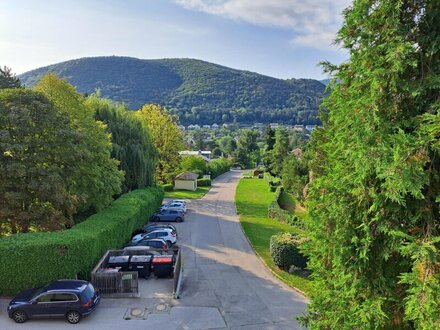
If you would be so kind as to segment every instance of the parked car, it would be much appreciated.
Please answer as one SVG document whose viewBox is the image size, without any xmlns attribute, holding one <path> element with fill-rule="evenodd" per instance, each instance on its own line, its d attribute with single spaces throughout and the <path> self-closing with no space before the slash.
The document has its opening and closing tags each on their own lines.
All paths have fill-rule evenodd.
<svg viewBox="0 0 440 330">
<path fill-rule="evenodd" d="M 153 225 L 149 225 L 145 226 L 141 229 L 135 230 L 132 234 L 132 240 L 134 237 L 138 237 L 141 235 L 160 229 L 168 229 L 172 231 L 172 232 L 176 234 L 176 238 L 178 236 L 176 228 L 173 225 L 165 224 L 154 223 Z"/>
<path fill-rule="evenodd" d="M 134 252 L 136 252 L 136 255 L 160 255 L 162 254 L 156 251 L 152 251 L 151 249 L 162 249 L 165 244 L 166 247 L 167 243 L 164 241 L 160 239 L 157 241 L 162 241 L 164 242 L 158 242 L 161 244 L 155 244 L 159 247 L 155 247 L 148 245 L 138 245 L 128 246 L 124 247 L 122 254 L 122 255 L 126 256 L 133 255 Z M 154 241 L 156 241 L 155 238 Z"/>
<path fill-rule="evenodd" d="M 152 229 L 167 228 L 171 229 L 177 233 L 177 230 L 175 226 L 171 224 L 167 224 L 153 223 L 149 223 L 143 227 L 144 230 L 149 231 Z"/>
<path fill-rule="evenodd" d="M 183 213 L 186 213 L 187 210 L 185 205 L 181 203 L 170 203 L 166 204 L 163 204 L 160 209 L 161 211 L 164 210 L 172 210 L 179 211 Z"/>
<path fill-rule="evenodd" d="M 180 203 L 184 205 L 185 207 L 186 205 L 186 201 L 185 200 L 177 199 L 178 200 L 173 200 L 169 203 Z"/>
<path fill-rule="evenodd" d="M 22 323 L 31 318 L 42 318 L 65 317 L 69 323 L 75 324 L 79 322 L 81 318 L 90 315 L 96 308 L 100 301 L 100 296 L 94 288 L 92 284 L 86 281 L 78 280 L 57 280 L 45 286 L 26 290 L 21 292 L 12 299 L 7 309 L 9 317 L 18 323 Z"/>
<path fill-rule="evenodd" d="M 164 239 L 160 238 L 157 238 L 153 239 L 144 239 L 134 242 L 133 241 L 128 244 L 128 247 L 139 246 L 148 246 L 156 249 L 160 249 L 167 250 L 169 246 L 168 245 L 168 244 Z"/>
<path fill-rule="evenodd" d="M 137 242 L 145 239 L 160 238 L 164 239 L 170 246 L 175 243 L 176 243 L 177 239 L 177 236 L 175 232 L 174 232 L 170 229 L 158 229 L 153 231 L 152 231 L 145 234 L 140 234 L 133 237 L 131 241 L 135 243 Z"/>
<path fill-rule="evenodd" d="M 169 228 L 156 228 L 158 229 L 153 229 L 145 233 L 134 236 L 131 240 L 133 242 L 139 241 L 145 238 L 162 238 L 167 241 L 170 245 L 175 243 L 177 237 L 177 233 L 171 229 Z"/>
<path fill-rule="evenodd" d="M 170 221 L 183 222 L 184 220 L 184 213 L 175 210 L 171 210 L 167 209 L 169 210 L 164 210 L 153 214 L 152 219 L 154 221 Z"/>
</svg>

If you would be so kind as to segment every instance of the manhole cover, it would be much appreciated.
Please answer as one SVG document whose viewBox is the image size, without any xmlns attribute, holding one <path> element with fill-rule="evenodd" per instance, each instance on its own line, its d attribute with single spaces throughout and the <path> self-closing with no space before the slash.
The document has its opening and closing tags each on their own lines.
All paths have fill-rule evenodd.
<svg viewBox="0 0 440 330">
<path fill-rule="evenodd" d="M 137 317 L 141 316 L 144 312 L 143 310 L 142 312 L 142 310 L 138 308 L 135 308 L 131 310 L 131 315 Z"/>
<path fill-rule="evenodd" d="M 128 308 L 124 316 L 124 318 L 125 320 L 138 319 L 142 320 L 147 318 L 148 313 L 148 309 L 147 308 L 143 309 L 139 308 Z"/>
<path fill-rule="evenodd" d="M 166 313 L 170 311 L 170 305 L 165 303 L 159 303 L 154 306 L 153 312 L 160 313 Z"/>
</svg>

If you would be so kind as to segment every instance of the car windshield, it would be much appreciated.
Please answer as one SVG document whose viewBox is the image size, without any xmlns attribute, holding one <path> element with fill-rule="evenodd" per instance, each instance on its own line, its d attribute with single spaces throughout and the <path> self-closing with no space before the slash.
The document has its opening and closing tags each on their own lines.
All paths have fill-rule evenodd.
<svg viewBox="0 0 440 330">
<path fill-rule="evenodd" d="M 95 294 L 95 290 L 93 286 L 89 283 L 86 287 L 83 293 L 83 295 L 86 300 L 87 301 L 91 300 Z"/>
<path fill-rule="evenodd" d="M 38 287 L 33 295 L 32 299 L 34 299 L 43 292 L 44 288 L 45 287 L 40 287 L 39 289 Z"/>
</svg>

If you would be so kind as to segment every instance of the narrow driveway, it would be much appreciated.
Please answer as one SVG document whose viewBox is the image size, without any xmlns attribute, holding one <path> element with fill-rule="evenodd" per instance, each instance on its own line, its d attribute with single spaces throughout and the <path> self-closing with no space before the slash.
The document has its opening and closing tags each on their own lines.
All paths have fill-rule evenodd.
<svg viewBox="0 0 440 330">
<path fill-rule="evenodd" d="M 299 329 L 298 324 L 293 318 L 304 312 L 306 308 L 306 299 L 277 279 L 255 254 L 242 231 L 235 207 L 235 191 L 239 180 L 242 175 L 242 171 L 232 171 L 222 175 L 216 179 L 211 190 L 201 199 L 190 203 L 191 212 L 188 216 L 188 221 L 179 228 L 183 238 L 185 261 L 185 278 L 181 301 L 184 305 L 213 306 L 218 307 L 228 328 L 251 329 Z"/>
<path fill-rule="evenodd" d="M 234 198 L 236 187 L 243 171 L 232 171 L 222 175 L 216 179 L 211 190 L 201 199 L 188 201 L 188 212 L 185 222 L 176 224 L 179 235 L 179 244 L 182 248 L 184 265 L 184 280 L 180 299 L 171 299 L 170 280 L 141 280 L 141 298 L 121 299 L 103 299 L 97 311 L 76 325 L 70 325 L 64 320 L 32 320 L 23 325 L 15 323 L 6 316 L 7 299 L 0 299 L 0 330 L 18 329 L 45 330 L 66 328 L 107 330 L 112 329 L 198 329 L 285 330 L 301 329 L 294 318 L 306 310 L 306 299 L 274 277 L 253 251 L 242 231 L 235 208 Z M 132 309 L 149 310 L 145 317 L 125 319 Z"/>
</svg>

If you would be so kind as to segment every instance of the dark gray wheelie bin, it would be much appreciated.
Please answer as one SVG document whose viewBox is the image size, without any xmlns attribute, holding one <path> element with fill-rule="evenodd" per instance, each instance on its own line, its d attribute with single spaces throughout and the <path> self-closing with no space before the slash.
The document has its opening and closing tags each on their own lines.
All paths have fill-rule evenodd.
<svg viewBox="0 0 440 330">
<path fill-rule="evenodd" d="M 140 278 L 148 278 L 150 275 L 151 266 L 151 262 L 152 256 L 150 255 L 132 255 L 130 261 L 129 270 L 132 271 L 137 271 Z"/>
</svg>

